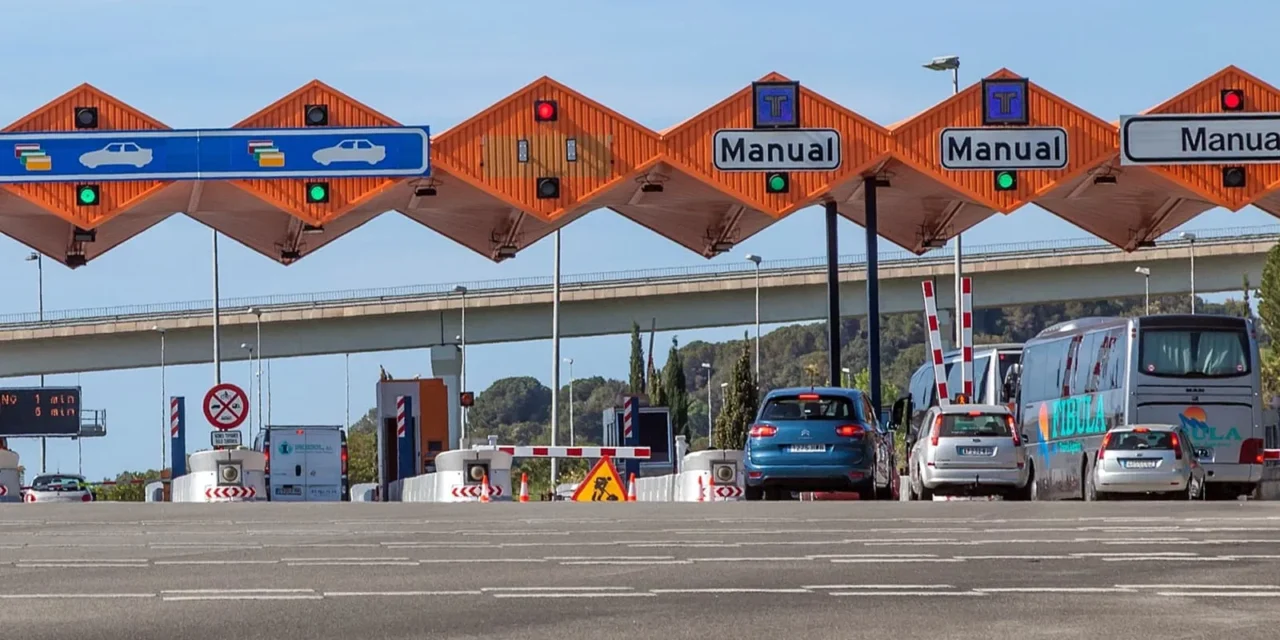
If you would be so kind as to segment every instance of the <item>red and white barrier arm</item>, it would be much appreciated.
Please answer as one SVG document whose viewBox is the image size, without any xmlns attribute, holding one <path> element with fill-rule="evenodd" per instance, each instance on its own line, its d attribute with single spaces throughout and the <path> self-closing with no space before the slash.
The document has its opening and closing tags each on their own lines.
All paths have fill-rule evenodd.
<svg viewBox="0 0 1280 640">
<path fill-rule="evenodd" d="M 483 451 L 500 451 L 518 458 L 595 458 L 608 457 L 614 459 L 635 459 L 646 460 L 651 458 L 651 447 L 607 447 L 591 446 L 587 447 L 539 446 L 475 445 L 472 450 Z"/>
</svg>

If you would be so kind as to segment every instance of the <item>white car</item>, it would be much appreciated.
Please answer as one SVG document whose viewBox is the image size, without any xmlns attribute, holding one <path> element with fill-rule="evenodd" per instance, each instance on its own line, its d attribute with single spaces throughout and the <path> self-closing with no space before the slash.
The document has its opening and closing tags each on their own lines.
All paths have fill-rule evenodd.
<svg viewBox="0 0 1280 640">
<path fill-rule="evenodd" d="M 93 498 L 91 491 L 85 480 L 82 476 L 70 474 L 49 474 L 36 477 L 31 486 L 24 491 L 23 501 L 27 503 L 59 503 L 92 502 Z"/>
<path fill-rule="evenodd" d="M 327 166 L 334 162 L 364 162 L 370 165 L 375 165 L 386 158 L 386 147 L 377 145 L 366 139 L 341 140 L 336 146 L 320 149 L 313 153 L 313 160 L 323 166 Z"/>
<path fill-rule="evenodd" d="M 145 149 L 132 142 L 119 142 L 108 144 L 102 149 L 85 153 L 79 159 L 81 164 L 91 169 L 95 169 L 100 166 L 132 166 L 136 168 L 141 168 L 153 161 L 153 153 L 151 149 Z"/>
</svg>

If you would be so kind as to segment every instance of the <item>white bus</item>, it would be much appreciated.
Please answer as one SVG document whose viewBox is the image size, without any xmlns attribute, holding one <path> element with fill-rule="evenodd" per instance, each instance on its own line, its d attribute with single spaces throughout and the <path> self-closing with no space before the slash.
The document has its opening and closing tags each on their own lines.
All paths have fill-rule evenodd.
<svg viewBox="0 0 1280 640">
<path fill-rule="evenodd" d="M 1181 425 L 1190 434 L 1197 457 L 1207 470 L 1206 497 L 1232 498 L 1253 492 L 1261 479 L 1264 429 L 1262 421 L 1260 359 L 1252 320 L 1218 315 L 1161 315 L 1132 318 L 1089 318 L 1052 325 L 1025 344 L 1017 385 L 1018 418 L 1027 447 L 1033 478 L 1028 487 L 1029 499 L 1082 498 L 1104 433 L 1117 425 L 1148 423 Z"/>
</svg>

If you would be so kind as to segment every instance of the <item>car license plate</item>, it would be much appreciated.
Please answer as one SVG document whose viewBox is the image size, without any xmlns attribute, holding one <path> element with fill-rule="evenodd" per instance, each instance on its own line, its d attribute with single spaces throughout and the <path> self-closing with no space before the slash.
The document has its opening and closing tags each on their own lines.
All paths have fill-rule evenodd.
<svg viewBox="0 0 1280 640">
<path fill-rule="evenodd" d="M 298 486 L 282 486 L 277 488 L 277 495 L 294 496 L 302 496 L 302 487 Z"/>
<path fill-rule="evenodd" d="M 1159 461 L 1153 460 L 1125 460 L 1121 462 L 1125 468 L 1136 469 L 1153 469 L 1157 467 Z"/>
<path fill-rule="evenodd" d="M 818 453 L 826 451 L 826 446 L 821 444 L 801 444 L 797 445 L 791 445 L 789 451 L 793 453 Z"/>
<path fill-rule="evenodd" d="M 958 453 L 962 456 L 990 456 L 994 454 L 994 449 L 990 447 L 960 447 Z"/>
</svg>

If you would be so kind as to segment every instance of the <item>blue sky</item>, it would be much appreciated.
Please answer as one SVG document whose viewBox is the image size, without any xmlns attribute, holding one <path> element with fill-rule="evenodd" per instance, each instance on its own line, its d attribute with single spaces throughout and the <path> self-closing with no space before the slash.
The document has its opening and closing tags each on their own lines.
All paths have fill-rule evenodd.
<svg viewBox="0 0 1280 640">
<path fill-rule="evenodd" d="M 1108 120 L 1152 106 L 1231 63 L 1280 84 L 1280 65 L 1272 46 L 1280 5 L 1259 0 L 1222 4 L 1173 0 L 1138 2 L 1079 0 L 1068 5 L 1010 0 L 964 3 L 922 0 L 910 3 L 819 1 L 782 3 L 753 0 L 466 2 L 294 0 L 189 3 L 160 0 L 66 0 L 0 5 L 0 123 L 10 123 L 81 82 L 89 82 L 175 128 L 228 126 L 316 77 L 404 123 L 446 129 L 544 73 L 657 130 L 679 122 L 770 71 L 778 71 L 884 125 L 918 113 L 950 93 L 949 77 L 919 68 L 933 55 L 960 54 L 962 86 L 1005 66 Z M 287 269 L 227 239 L 221 247 L 223 297 L 448 282 L 452 273 L 469 280 L 551 273 L 550 237 L 503 264 L 494 264 L 398 214 L 386 214 Z M 76 271 L 45 261 L 46 310 L 209 298 L 208 230 L 177 215 Z M 159 465 L 164 413 L 157 369 L 50 376 L 48 384 L 82 384 L 85 408 L 107 409 L 109 435 L 84 442 L 84 470 L 90 477 Z M 563 269 L 567 273 L 706 263 L 704 259 L 610 212 L 592 213 L 563 231 Z M 272 365 L 272 419 L 277 423 L 341 424 L 345 419 L 343 356 L 276 360 Z M 495 379 L 516 374 L 550 378 L 550 342 L 470 347 L 469 380 L 478 391 Z M 822 254 L 820 211 L 796 213 L 716 260 L 737 261 L 750 251 L 772 259 Z M 969 244 L 1080 237 L 1084 232 L 1042 211 L 1029 208 L 984 222 L 965 238 Z M 431 373 L 426 351 L 351 355 L 352 413 L 359 416 L 371 405 L 379 364 L 398 377 Z M 0 314 L 36 310 L 36 272 L 22 244 L 0 236 Z M 623 336 L 563 341 L 563 356 L 575 358 L 574 375 L 625 376 L 627 339 Z M 192 409 L 213 381 L 210 364 L 167 368 L 168 393 L 185 395 Z M 1271 224 L 1272 216 L 1250 209 L 1208 212 L 1187 228 Z M 50 441 L 49 469 L 76 470 L 76 443 Z M 842 221 L 841 253 L 861 251 L 862 229 Z M 39 466 L 38 444 L 22 440 L 13 444 L 30 470 Z M 732 338 L 741 328 L 684 332 L 680 340 Z M 224 364 L 224 380 L 247 384 L 248 364 Z M 189 442 L 207 443 L 207 427 L 193 419 Z M 35 385 L 29 377 L 1 381 L 6 385 Z"/>
</svg>

